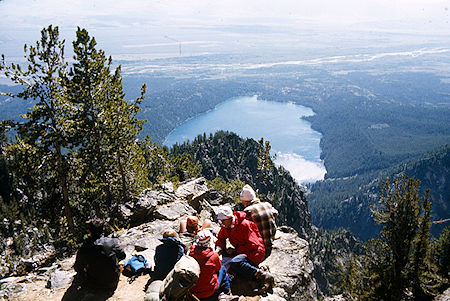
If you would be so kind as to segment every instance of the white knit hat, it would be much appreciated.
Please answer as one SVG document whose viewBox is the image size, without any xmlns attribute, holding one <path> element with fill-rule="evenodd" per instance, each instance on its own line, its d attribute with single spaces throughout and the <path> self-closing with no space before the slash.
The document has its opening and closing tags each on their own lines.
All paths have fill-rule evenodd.
<svg viewBox="0 0 450 301">
<path fill-rule="evenodd" d="M 255 199 L 256 197 L 255 191 L 254 191 L 250 185 L 246 184 L 243 188 L 240 194 L 240 199 L 243 201 L 251 201 Z"/>
<path fill-rule="evenodd" d="M 198 232 L 197 235 L 198 238 L 196 243 L 200 246 L 206 247 L 210 246 L 210 244 L 212 233 L 207 229 L 205 229 Z"/>
<path fill-rule="evenodd" d="M 218 208 L 218 210 L 217 219 L 220 220 L 228 219 L 233 217 L 233 213 L 232 209 L 229 206 L 223 205 Z"/>
</svg>

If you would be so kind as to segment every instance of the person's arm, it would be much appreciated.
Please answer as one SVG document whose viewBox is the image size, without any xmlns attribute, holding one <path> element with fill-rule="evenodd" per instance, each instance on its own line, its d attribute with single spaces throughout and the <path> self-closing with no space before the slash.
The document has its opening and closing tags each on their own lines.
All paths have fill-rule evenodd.
<svg viewBox="0 0 450 301">
<path fill-rule="evenodd" d="M 79 273 L 84 273 L 85 271 L 86 262 L 85 261 L 85 257 L 83 253 L 79 250 L 77 253 L 75 262 L 73 267 L 76 272 Z"/>
<path fill-rule="evenodd" d="M 222 227 L 217 235 L 216 248 L 219 254 L 223 251 L 225 250 L 226 246 L 226 238 L 227 238 L 225 230 Z"/>
<path fill-rule="evenodd" d="M 183 246 L 184 245 L 179 245 L 179 248 L 177 256 L 177 261 L 185 254 L 185 250 Z"/>
<path fill-rule="evenodd" d="M 87 258 L 82 249 L 80 249 L 77 253 L 75 262 L 73 267 L 77 274 L 75 275 L 74 279 L 74 283 L 82 284 L 85 283 L 87 270 L 86 271 L 87 263 Z"/>
<path fill-rule="evenodd" d="M 222 264 L 218 253 L 214 252 L 216 253 L 212 256 L 212 262 L 215 268 L 215 272 L 218 273 L 220 271 L 221 267 Z"/>
</svg>

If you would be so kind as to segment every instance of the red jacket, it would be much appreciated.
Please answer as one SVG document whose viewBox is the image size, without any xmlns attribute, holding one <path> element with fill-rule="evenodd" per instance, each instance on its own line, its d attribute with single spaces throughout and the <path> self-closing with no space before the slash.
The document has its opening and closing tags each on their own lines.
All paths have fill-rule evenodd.
<svg viewBox="0 0 450 301">
<path fill-rule="evenodd" d="M 236 211 L 234 214 L 236 220 L 233 228 L 229 229 L 222 227 L 218 233 L 216 245 L 225 250 L 226 242 L 227 237 L 236 250 L 236 254 L 245 254 L 253 263 L 257 265 L 264 260 L 265 252 L 264 243 L 257 226 L 254 222 L 246 219 L 246 213 L 241 211 Z"/>
<path fill-rule="evenodd" d="M 194 244 L 190 248 L 189 255 L 196 259 L 200 266 L 200 273 L 199 278 L 196 285 L 190 289 L 190 292 L 199 298 L 205 298 L 209 297 L 214 294 L 218 287 L 218 273 L 221 267 L 221 262 L 218 253 L 214 251 L 209 247 L 202 247 Z"/>
</svg>

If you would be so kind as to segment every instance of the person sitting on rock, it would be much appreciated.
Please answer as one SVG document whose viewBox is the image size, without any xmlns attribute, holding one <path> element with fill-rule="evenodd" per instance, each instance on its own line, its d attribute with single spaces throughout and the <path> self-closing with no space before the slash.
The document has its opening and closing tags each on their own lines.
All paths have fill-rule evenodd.
<svg viewBox="0 0 450 301">
<path fill-rule="evenodd" d="M 185 252 L 187 253 L 192 245 L 195 241 L 197 232 L 202 229 L 212 229 L 212 225 L 210 219 L 205 219 L 205 220 L 200 228 L 198 217 L 194 216 L 188 216 L 186 221 L 180 221 L 180 226 L 179 231 L 180 235 L 180 239 L 183 244 L 185 248 Z"/>
<path fill-rule="evenodd" d="M 221 228 L 218 234 L 216 245 L 218 251 L 226 257 L 231 257 L 228 271 L 232 274 L 251 280 L 256 280 L 261 285 L 260 290 L 265 291 L 273 285 L 274 279 L 272 275 L 258 268 L 258 265 L 264 260 L 265 252 L 264 244 L 262 238 L 256 225 L 253 221 L 246 219 L 246 213 L 241 211 L 233 212 L 229 206 L 224 205 L 219 208 L 217 218 L 221 224 Z M 226 248 L 226 239 L 228 239 L 233 248 Z"/>
<path fill-rule="evenodd" d="M 62 300 L 104 300 L 113 294 L 119 282 L 120 272 L 118 262 L 126 257 L 125 253 L 114 238 L 102 237 L 104 225 L 100 219 L 96 218 L 87 222 L 90 236 L 83 244 L 77 252 L 74 268 L 77 273 L 71 286 L 64 296 Z"/>
<path fill-rule="evenodd" d="M 190 248 L 189 255 L 195 259 L 200 264 L 200 275 L 196 285 L 190 289 L 190 292 L 203 301 L 216 300 L 221 292 L 226 294 L 230 293 L 230 287 L 231 281 L 224 266 L 222 266 L 219 254 L 212 249 L 211 244 L 213 234 L 207 229 L 198 232 L 197 235 L 198 239 Z"/>
<path fill-rule="evenodd" d="M 163 243 L 156 247 L 154 258 L 154 269 L 151 275 L 151 280 L 163 280 L 173 268 L 176 263 L 184 254 L 184 250 L 182 242 L 178 239 L 178 235 L 175 231 L 171 229 L 167 229 L 163 234 L 163 238 L 159 240 Z"/>
<path fill-rule="evenodd" d="M 245 185 L 242 190 L 240 194 L 240 199 L 244 207 L 244 211 L 247 215 L 247 218 L 251 220 L 256 224 L 263 239 L 264 244 L 265 248 L 265 258 L 271 255 L 272 249 L 272 241 L 275 237 L 276 229 L 276 225 L 275 218 L 278 214 L 278 212 L 270 203 L 266 202 L 261 202 L 256 196 L 255 192 L 250 185 Z"/>
</svg>

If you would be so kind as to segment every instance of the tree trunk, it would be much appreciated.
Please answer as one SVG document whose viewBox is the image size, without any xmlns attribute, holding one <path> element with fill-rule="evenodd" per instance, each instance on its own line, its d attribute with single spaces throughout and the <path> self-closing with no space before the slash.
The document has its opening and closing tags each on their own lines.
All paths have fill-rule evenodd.
<svg viewBox="0 0 450 301">
<path fill-rule="evenodd" d="M 118 159 L 119 171 L 121 176 L 122 186 L 122 200 L 124 203 L 127 199 L 127 191 L 126 176 L 124 172 L 123 166 L 120 154 L 118 154 Z"/>
<path fill-rule="evenodd" d="M 70 205 L 69 198 L 67 183 L 67 175 L 64 169 L 63 162 L 63 158 L 61 152 L 61 148 L 58 142 L 56 143 L 57 159 L 57 166 L 58 180 L 60 184 L 62 195 L 64 210 L 69 230 L 71 233 L 75 233 L 75 229 L 73 215 Z"/>
</svg>

